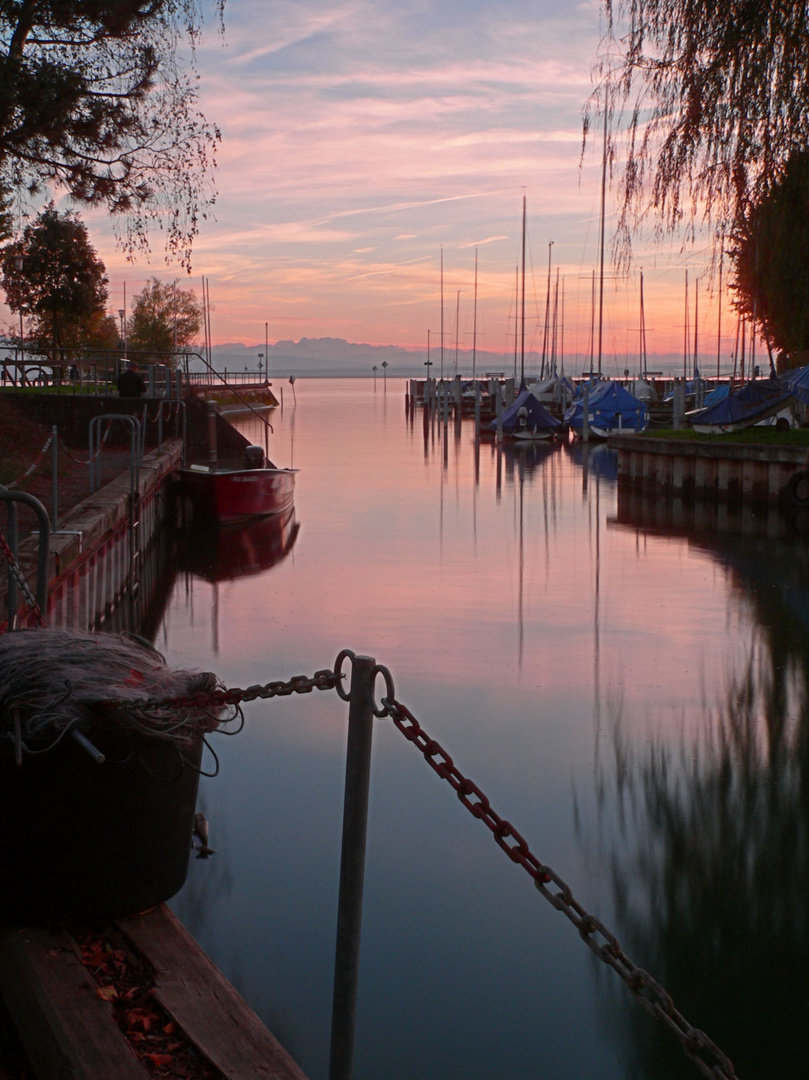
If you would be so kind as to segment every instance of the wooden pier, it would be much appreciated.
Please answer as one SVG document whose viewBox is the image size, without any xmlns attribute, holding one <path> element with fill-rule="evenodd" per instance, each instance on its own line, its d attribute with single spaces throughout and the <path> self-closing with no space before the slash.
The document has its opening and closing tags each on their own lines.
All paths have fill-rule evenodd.
<svg viewBox="0 0 809 1080">
<path fill-rule="evenodd" d="M 0 991 L 38 1080 L 149 1080 L 150 1076 L 172 1076 L 165 1048 L 142 1046 L 151 1025 L 142 1021 L 136 1043 L 125 1033 L 122 1015 L 132 1020 L 138 1000 L 122 1001 L 118 988 L 97 981 L 80 928 L 17 927 L 0 924 Z M 170 1046 L 184 1064 L 182 1075 L 209 1080 L 306 1080 L 306 1076 L 164 904 L 147 912 L 91 927 L 93 936 L 112 950 L 116 963 L 136 968 L 149 983 L 139 989 L 161 1014 L 160 1032 L 171 1031 Z"/>
</svg>

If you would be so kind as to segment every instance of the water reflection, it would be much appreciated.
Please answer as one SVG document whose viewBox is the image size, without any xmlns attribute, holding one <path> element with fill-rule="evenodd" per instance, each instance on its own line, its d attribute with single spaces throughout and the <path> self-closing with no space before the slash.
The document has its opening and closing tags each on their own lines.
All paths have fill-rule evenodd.
<svg viewBox="0 0 809 1080">
<path fill-rule="evenodd" d="M 393 670 L 398 694 L 536 850 L 568 880 L 582 903 L 620 933 L 634 959 L 660 977 L 684 1012 L 737 1058 L 742 1078 L 777 1072 L 751 1067 L 746 1042 L 767 1026 L 752 1019 L 759 986 L 757 933 L 772 950 L 767 979 L 779 969 L 798 1003 L 808 1000 L 786 947 L 792 936 L 797 958 L 806 959 L 799 893 L 805 890 L 805 837 L 798 816 L 803 796 L 806 670 L 803 584 L 808 574 L 801 540 L 765 538 L 746 549 L 739 536 L 625 519 L 610 452 L 595 444 L 518 451 L 475 439 L 471 425 L 403 415 L 395 396 L 348 381 L 304 386 L 296 411 L 273 416 L 276 444 L 290 447 L 295 422 L 296 503 L 304 526 L 290 556 L 263 572 L 207 584 L 192 571 L 179 579 L 164 619 L 165 650 L 175 663 L 215 670 L 230 685 L 248 685 L 328 666 L 343 646 L 373 655 Z M 635 1005 L 617 978 L 597 964 L 559 914 L 550 909 L 391 726 L 381 722 L 375 733 L 358 1022 L 357 1078 L 391 1080 L 559 1076 L 646 1080 L 695 1075 L 673 1038 Z M 326 1076 L 345 742 L 345 710 L 325 694 L 252 706 L 244 733 L 228 743 L 220 777 L 201 786 L 218 856 L 192 865 L 189 883 L 174 909 L 315 1080 Z M 804 1043 L 780 1024 L 779 1064 L 798 1057 Z M 222 631 L 214 661 L 208 627 L 215 590 Z M 788 860 L 790 832 L 797 846 L 781 884 L 777 862 Z"/>
<path fill-rule="evenodd" d="M 649 969 L 674 997 L 675 1005 L 732 1057 L 739 1077 L 802 1076 L 809 1048 L 809 923 L 806 906 L 809 875 L 809 551 L 804 545 L 722 533 L 692 535 L 691 546 L 708 553 L 726 570 L 735 600 L 757 627 L 742 652 L 727 663 L 724 694 L 714 705 L 705 700 L 695 716 L 683 715 L 680 741 L 673 746 L 663 733 L 641 747 L 626 734 L 620 704 L 612 708 L 614 764 L 600 773 L 599 814 L 605 824 L 600 837 L 609 853 L 619 934 L 632 959 Z M 693 1077 L 695 1068 L 685 1060 L 672 1071 L 668 1033 L 649 1025 L 637 1010 L 625 1009 L 622 1039 L 644 1077 Z"/>
<path fill-rule="evenodd" d="M 198 527 L 179 534 L 177 546 L 177 564 L 179 569 L 212 583 L 259 574 L 270 569 L 286 557 L 294 546 L 300 529 L 293 508 L 288 513 L 245 524 L 224 527 L 212 522 L 206 527 Z"/>
</svg>

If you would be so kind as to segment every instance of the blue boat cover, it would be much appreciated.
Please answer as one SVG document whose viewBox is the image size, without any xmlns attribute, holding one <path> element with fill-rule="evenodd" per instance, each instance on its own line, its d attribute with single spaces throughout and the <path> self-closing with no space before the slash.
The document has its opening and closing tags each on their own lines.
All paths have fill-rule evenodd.
<svg viewBox="0 0 809 1080">
<path fill-rule="evenodd" d="M 504 434 L 509 435 L 520 429 L 555 432 L 561 428 L 561 422 L 550 414 L 537 399 L 531 391 L 523 387 L 509 408 L 502 414 L 501 423 Z M 489 426 L 491 431 L 497 431 L 497 421 L 493 420 Z M 524 408 L 525 412 L 521 413 Z"/>
<path fill-rule="evenodd" d="M 805 366 L 800 368 L 789 370 L 782 373 L 779 377 L 783 383 L 787 385 L 797 400 L 804 404 L 809 404 L 809 366 Z"/>
<path fill-rule="evenodd" d="M 588 407 L 589 423 L 600 429 L 611 432 L 622 430 L 631 432 L 644 430 L 649 422 L 646 402 L 637 399 L 618 383 L 605 381 L 599 383 L 590 391 Z M 565 414 L 565 420 L 576 433 L 580 434 L 583 426 L 583 401 L 580 397 L 570 406 Z"/>
<path fill-rule="evenodd" d="M 793 398 L 793 391 L 777 377 L 752 380 L 739 390 L 729 394 L 725 399 L 718 402 L 690 415 L 688 419 L 691 425 L 713 425 L 740 426 L 753 425 L 759 420 L 771 415 Z"/>
<path fill-rule="evenodd" d="M 704 397 L 702 407 L 706 408 L 726 399 L 730 392 L 730 383 L 724 383 L 717 386 Z"/>
</svg>

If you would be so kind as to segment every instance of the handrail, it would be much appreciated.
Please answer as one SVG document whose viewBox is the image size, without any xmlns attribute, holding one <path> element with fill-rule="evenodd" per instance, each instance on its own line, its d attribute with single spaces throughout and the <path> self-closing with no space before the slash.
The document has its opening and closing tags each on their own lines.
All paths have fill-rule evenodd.
<svg viewBox="0 0 809 1080">
<path fill-rule="evenodd" d="M 274 433 L 274 429 L 269 420 L 256 409 L 244 398 L 243 398 L 233 386 L 227 382 L 223 375 L 219 372 L 209 363 L 207 359 L 200 354 L 195 352 L 188 352 L 183 355 L 190 357 L 192 356 L 201 360 L 206 366 L 210 373 L 218 377 L 228 390 L 232 393 L 252 412 L 265 424 L 265 428 Z"/>
<path fill-rule="evenodd" d="M 141 446 L 140 439 L 140 422 L 133 416 L 126 414 L 103 414 L 92 418 L 89 429 L 90 489 L 92 495 L 101 485 L 101 469 L 100 465 L 101 441 L 99 441 L 98 454 L 94 456 L 94 434 L 98 425 L 104 420 L 122 420 L 130 426 L 130 494 L 133 501 L 137 492 L 138 484 Z"/>
</svg>

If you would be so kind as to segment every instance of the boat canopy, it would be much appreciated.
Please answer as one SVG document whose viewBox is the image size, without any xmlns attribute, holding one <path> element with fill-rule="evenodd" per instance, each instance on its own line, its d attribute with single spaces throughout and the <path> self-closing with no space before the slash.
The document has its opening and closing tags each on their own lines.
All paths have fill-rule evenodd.
<svg viewBox="0 0 809 1080">
<path fill-rule="evenodd" d="M 561 421 L 552 416 L 537 399 L 531 390 L 523 388 L 506 411 L 502 414 L 501 423 L 504 434 L 509 435 L 521 430 L 545 432 L 556 432 L 562 427 Z M 497 431 L 497 420 L 490 422 L 489 427 L 491 431 Z"/>
<path fill-rule="evenodd" d="M 646 403 L 637 399 L 617 382 L 600 382 L 590 391 L 588 404 L 589 424 L 603 431 L 613 432 L 645 430 L 648 423 L 648 413 Z M 581 433 L 583 425 L 583 401 L 580 397 L 569 408 L 565 414 L 565 420 L 576 433 Z"/>
<path fill-rule="evenodd" d="M 779 377 L 781 381 L 787 385 L 797 400 L 803 404 L 809 404 L 809 366 L 789 370 L 782 373 Z"/>
<path fill-rule="evenodd" d="M 791 388 L 778 377 L 752 380 L 739 390 L 728 394 L 725 399 L 688 415 L 688 420 L 693 427 L 711 427 L 736 428 L 754 425 L 761 420 L 773 415 L 786 405 L 794 396 Z"/>
</svg>

